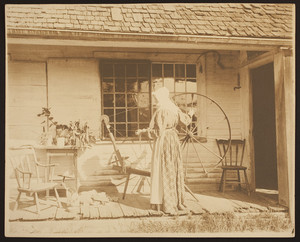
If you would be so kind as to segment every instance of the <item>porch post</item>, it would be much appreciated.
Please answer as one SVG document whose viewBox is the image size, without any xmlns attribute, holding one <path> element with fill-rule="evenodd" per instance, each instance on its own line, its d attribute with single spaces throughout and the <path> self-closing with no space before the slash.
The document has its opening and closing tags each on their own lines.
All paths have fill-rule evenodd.
<svg viewBox="0 0 300 242">
<path fill-rule="evenodd" d="M 294 198 L 294 182 L 295 160 L 295 90 L 294 67 L 294 59 L 293 52 L 289 49 L 281 48 L 279 52 L 274 57 L 274 71 L 275 93 L 275 104 L 276 126 L 277 163 L 278 177 L 278 181 L 279 203 L 289 207 L 289 212 L 292 223 L 294 224 L 294 213 L 295 209 Z"/>
<path fill-rule="evenodd" d="M 250 190 L 254 191 L 256 186 L 255 183 L 255 175 L 254 148 L 252 132 L 252 123 L 249 118 L 252 117 L 252 100 L 251 91 L 249 67 L 248 65 L 243 65 L 239 70 L 240 79 L 241 85 L 240 93 L 241 103 L 242 110 L 241 115 L 243 125 L 242 128 L 242 135 L 246 140 L 245 153 L 244 157 L 244 161 L 247 165 L 248 169 L 247 170 L 247 174 L 249 178 Z M 240 64 L 247 62 L 247 52 L 242 50 L 240 53 Z"/>
</svg>

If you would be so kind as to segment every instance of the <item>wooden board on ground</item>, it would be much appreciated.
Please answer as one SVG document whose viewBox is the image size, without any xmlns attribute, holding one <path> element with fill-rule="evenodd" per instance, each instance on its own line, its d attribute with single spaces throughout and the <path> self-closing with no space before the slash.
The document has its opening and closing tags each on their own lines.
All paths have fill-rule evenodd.
<svg viewBox="0 0 300 242">
<path fill-rule="evenodd" d="M 188 209 L 191 210 L 192 214 L 202 214 L 206 212 L 200 204 L 200 203 L 196 201 L 190 200 L 186 199 L 188 200 L 185 200 L 185 203 Z"/>
<path fill-rule="evenodd" d="M 149 201 L 145 199 L 143 198 L 145 197 L 141 197 L 141 199 L 139 199 L 140 197 L 137 200 L 136 198 L 135 204 L 137 205 L 136 208 L 135 208 L 138 215 L 139 216 L 149 216 L 149 210 L 148 212 L 150 205 L 150 201 Z"/>
<path fill-rule="evenodd" d="M 136 216 L 135 209 L 132 207 L 127 205 L 120 202 L 119 201 L 119 205 L 123 213 L 124 217 L 134 217 Z"/>
<path fill-rule="evenodd" d="M 98 210 L 99 210 L 99 214 L 100 218 L 111 218 L 112 216 L 110 209 L 110 207 L 106 204 L 104 205 L 99 205 Z"/>
<path fill-rule="evenodd" d="M 219 213 L 234 212 L 234 208 L 231 202 L 226 199 L 222 198 L 217 198 L 212 196 L 196 194 L 195 196 L 196 196 L 203 209 L 210 213 Z"/>
<path fill-rule="evenodd" d="M 108 206 L 111 212 L 111 217 L 114 218 L 118 218 L 123 217 L 123 213 L 118 203 L 116 202 L 110 202 L 106 204 L 107 208 Z"/>
<path fill-rule="evenodd" d="M 75 215 L 74 214 L 67 211 L 63 208 L 58 208 L 56 212 L 55 219 L 58 220 L 65 220 L 74 219 L 75 217 Z"/>
<path fill-rule="evenodd" d="M 246 206 L 248 209 L 248 206 L 243 202 L 236 200 L 232 199 L 232 197 L 228 194 L 224 192 L 224 193 L 217 191 L 213 191 L 207 192 L 207 191 L 202 193 L 205 195 L 214 196 L 218 198 L 224 198 L 230 202 L 233 207 L 234 211 L 235 212 L 239 212 L 243 211 L 241 209 Z"/>
<path fill-rule="evenodd" d="M 90 219 L 98 219 L 100 217 L 99 213 L 98 206 L 90 206 L 89 209 L 89 213 L 90 213 L 89 215 Z"/>
<path fill-rule="evenodd" d="M 87 203 L 83 203 L 81 206 L 81 210 L 82 218 L 87 219 L 89 218 L 90 214 L 89 208 L 89 204 Z"/>
<path fill-rule="evenodd" d="M 12 212 L 10 212 L 10 216 L 9 221 L 15 221 L 22 220 L 23 218 L 23 211 L 21 210 L 17 210 Z"/>
</svg>

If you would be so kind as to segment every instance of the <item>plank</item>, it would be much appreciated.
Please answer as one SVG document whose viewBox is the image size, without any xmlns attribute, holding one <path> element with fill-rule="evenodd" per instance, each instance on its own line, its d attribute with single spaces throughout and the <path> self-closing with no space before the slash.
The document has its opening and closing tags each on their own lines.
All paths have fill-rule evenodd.
<svg viewBox="0 0 300 242">
<path fill-rule="evenodd" d="M 67 212 L 66 210 L 62 208 L 58 208 L 56 213 L 55 218 L 57 220 L 63 220 L 74 219 L 75 217 L 76 216 L 72 213 Z"/>
<path fill-rule="evenodd" d="M 99 210 L 99 214 L 100 218 L 111 218 L 112 216 L 109 206 L 106 206 L 107 204 L 103 205 L 99 205 L 98 210 Z"/>
<path fill-rule="evenodd" d="M 81 210 L 82 218 L 87 219 L 88 219 L 90 214 L 89 209 L 89 204 L 87 203 L 83 203 L 81 206 Z"/>
<path fill-rule="evenodd" d="M 23 216 L 23 211 L 19 210 L 17 210 L 12 212 L 11 213 L 9 219 L 9 221 L 15 221 L 22 220 Z"/>
<path fill-rule="evenodd" d="M 202 214 L 206 212 L 200 204 L 199 202 L 194 201 L 190 200 L 186 200 L 185 203 L 188 209 L 191 210 L 192 214 Z"/>
<path fill-rule="evenodd" d="M 223 198 L 215 198 L 217 197 L 196 194 L 195 196 L 198 198 L 199 202 L 202 206 L 204 210 L 208 211 L 210 213 L 217 213 L 234 212 L 234 208 L 231 203 L 227 200 Z"/>
<path fill-rule="evenodd" d="M 57 207 L 55 206 L 53 206 L 45 210 L 41 211 L 41 212 L 40 216 L 39 216 L 41 220 L 53 219 L 55 216 L 57 209 Z"/>
<path fill-rule="evenodd" d="M 233 207 L 234 211 L 236 212 L 240 212 L 242 208 L 240 205 L 241 205 L 241 204 L 237 202 L 237 200 L 232 199 L 232 197 L 225 192 L 226 193 L 222 193 L 218 191 L 211 191 L 207 192 L 203 192 L 205 193 L 203 194 L 210 195 L 217 197 L 221 197 L 227 199 L 227 201 L 229 201 Z M 243 202 L 242 204 L 244 206 Z"/>
<path fill-rule="evenodd" d="M 89 207 L 90 217 L 89 215 L 90 219 L 98 219 L 100 217 L 99 213 L 98 206 L 91 206 Z"/>
<path fill-rule="evenodd" d="M 135 211 L 136 210 L 132 207 L 127 205 L 120 202 L 119 201 L 119 205 L 123 213 L 124 217 L 134 217 L 136 216 Z"/>
<path fill-rule="evenodd" d="M 120 207 L 118 203 L 116 202 L 110 202 L 106 204 L 107 208 L 108 206 L 111 212 L 111 217 L 114 218 L 118 218 L 123 217 L 123 212 Z"/>
<path fill-rule="evenodd" d="M 268 210 L 270 210 L 272 212 L 288 212 L 288 208 L 282 207 L 272 206 L 268 206 Z"/>
</svg>

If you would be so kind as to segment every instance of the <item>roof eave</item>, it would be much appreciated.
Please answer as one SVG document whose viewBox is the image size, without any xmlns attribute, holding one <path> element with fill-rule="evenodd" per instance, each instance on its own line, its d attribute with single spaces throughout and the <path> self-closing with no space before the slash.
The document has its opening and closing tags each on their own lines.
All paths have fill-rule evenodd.
<svg viewBox="0 0 300 242">
<path fill-rule="evenodd" d="M 271 38 L 223 36 L 195 35 L 156 34 L 108 32 L 88 31 L 61 30 L 45 29 L 14 28 L 6 28 L 7 40 L 7 44 L 30 44 L 53 45 L 58 45 L 62 44 L 67 45 L 85 45 L 84 40 L 88 46 L 94 45 L 97 46 L 116 47 L 116 43 L 123 43 L 122 46 L 125 47 L 129 44 L 128 48 L 133 46 L 147 48 L 180 48 L 180 45 L 185 44 L 186 48 L 200 48 L 198 47 L 209 49 L 229 49 L 238 50 L 242 49 L 257 50 L 264 49 L 262 50 L 274 49 L 274 47 L 283 46 L 293 46 L 294 40 L 291 38 Z M 133 42 L 140 43 L 137 45 L 132 45 Z"/>
</svg>

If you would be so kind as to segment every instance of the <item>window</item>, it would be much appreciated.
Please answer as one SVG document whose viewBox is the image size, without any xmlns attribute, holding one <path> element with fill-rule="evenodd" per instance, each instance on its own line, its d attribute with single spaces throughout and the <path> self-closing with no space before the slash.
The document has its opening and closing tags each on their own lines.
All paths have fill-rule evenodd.
<svg viewBox="0 0 300 242">
<path fill-rule="evenodd" d="M 168 88 L 171 96 L 176 94 L 193 93 L 197 93 L 196 70 L 196 64 L 153 63 L 127 62 L 119 62 L 106 62 L 101 64 L 102 92 L 102 105 L 103 113 L 109 116 L 112 129 L 113 135 L 119 139 L 124 138 L 137 138 L 134 132 L 138 129 L 148 128 L 151 118 L 151 114 L 155 111 L 156 107 L 155 99 L 152 99 L 151 92 L 156 90 L 160 87 L 164 86 Z M 187 108 L 195 102 L 191 99 L 191 95 L 187 95 L 181 97 L 178 103 L 181 108 Z M 104 137 L 108 136 L 104 128 Z"/>
<path fill-rule="evenodd" d="M 120 138 L 136 137 L 135 132 L 138 129 L 142 129 L 148 127 L 150 120 L 150 87 L 149 83 L 150 65 L 147 63 L 142 63 L 117 62 L 113 63 L 103 63 L 101 68 L 102 78 L 102 101 L 103 113 L 109 116 L 114 136 Z M 104 136 L 106 136 L 106 130 L 104 130 Z"/>
<path fill-rule="evenodd" d="M 197 93 L 196 70 L 196 64 L 165 64 L 152 63 L 152 83 L 153 91 L 163 86 L 167 87 L 170 91 L 170 95 L 176 103 L 183 111 L 188 112 L 190 108 L 195 107 L 197 102 L 195 93 Z M 192 127 L 196 127 L 197 120 L 196 116 L 193 116 Z M 153 102 L 153 112 L 156 108 L 156 103 Z M 193 130 L 197 133 L 197 127 Z"/>
</svg>

